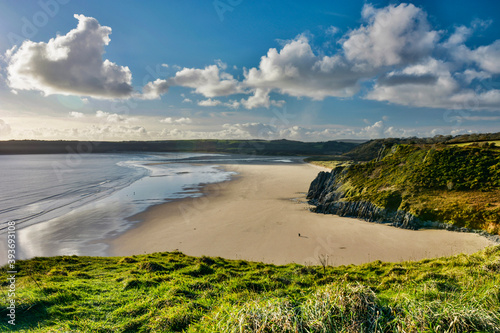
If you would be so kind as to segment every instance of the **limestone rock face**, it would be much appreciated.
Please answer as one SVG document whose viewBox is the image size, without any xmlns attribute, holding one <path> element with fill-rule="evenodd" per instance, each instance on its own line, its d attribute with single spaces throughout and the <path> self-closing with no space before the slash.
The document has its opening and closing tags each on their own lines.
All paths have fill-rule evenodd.
<svg viewBox="0 0 500 333">
<path fill-rule="evenodd" d="M 310 185 L 307 197 L 309 204 L 316 206 L 311 211 L 318 213 L 329 214 L 333 214 L 345 217 L 350 217 L 362 219 L 370 222 L 383 223 L 401 228 L 414 230 L 422 228 L 444 229 L 461 232 L 470 232 L 479 234 L 497 243 L 500 243 L 500 236 L 490 234 L 485 231 L 453 226 L 445 223 L 433 221 L 425 221 L 420 219 L 412 214 L 399 209 L 397 210 L 390 210 L 379 207 L 372 203 L 367 201 L 349 201 L 345 199 L 346 196 L 342 188 L 346 180 L 346 175 L 349 165 L 342 165 L 335 168 L 330 172 L 320 172 Z"/>
<path fill-rule="evenodd" d="M 317 213 L 334 214 L 341 216 L 359 218 L 370 222 L 385 223 L 398 227 L 408 229 L 417 229 L 421 227 L 438 227 L 431 222 L 427 222 L 421 221 L 411 214 L 401 210 L 391 211 L 377 206 L 370 202 L 364 201 L 350 201 L 344 200 L 345 194 L 341 188 L 343 184 L 343 179 L 349 166 L 340 166 L 335 168 L 330 172 L 320 172 L 312 182 L 309 189 L 307 197 L 310 204 L 317 206 L 311 210 Z"/>
</svg>

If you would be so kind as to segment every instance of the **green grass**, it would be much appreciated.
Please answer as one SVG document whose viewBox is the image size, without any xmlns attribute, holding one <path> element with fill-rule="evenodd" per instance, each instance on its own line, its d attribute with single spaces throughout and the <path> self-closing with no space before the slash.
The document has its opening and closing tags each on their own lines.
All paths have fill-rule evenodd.
<svg viewBox="0 0 500 333">
<path fill-rule="evenodd" d="M 480 145 L 486 143 L 490 144 L 491 146 L 492 142 L 496 147 L 500 147 L 500 140 L 496 140 L 494 141 L 473 142 L 467 142 L 454 144 L 450 144 L 450 146 L 455 146 L 462 147 L 474 145 Z"/>
<path fill-rule="evenodd" d="M 315 165 L 327 168 L 332 169 L 338 166 L 344 165 L 344 164 L 348 162 L 341 160 L 335 160 L 335 158 L 325 157 L 311 157 L 313 158 L 308 158 L 304 159 L 304 161 Z"/>
<path fill-rule="evenodd" d="M 500 332 L 500 247 L 492 247 L 472 255 L 465 255 L 414 262 L 390 263 L 375 262 L 357 266 L 325 267 L 290 264 L 284 266 L 204 257 L 198 258 L 186 256 L 181 253 L 159 253 L 129 257 L 67 257 L 37 258 L 18 262 L 17 293 L 17 321 L 14 331 L 23 332 L 468 332 L 476 331 Z M 1 332 L 12 330 L 6 320 L 6 297 L 7 283 L 4 281 L 0 327 Z"/>
</svg>

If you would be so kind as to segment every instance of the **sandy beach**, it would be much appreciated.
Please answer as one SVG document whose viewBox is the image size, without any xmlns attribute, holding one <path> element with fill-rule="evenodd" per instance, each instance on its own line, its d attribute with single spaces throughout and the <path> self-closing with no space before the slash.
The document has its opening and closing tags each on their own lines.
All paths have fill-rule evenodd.
<svg viewBox="0 0 500 333">
<path fill-rule="evenodd" d="M 316 214 L 309 211 L 305 198 L 310 183 L 321 168 L 308 164 L 291 163 L 278 165 L 224 165 L 226 169 L 238 172 L 234 180 L 205 186 L 202 197 L 184 199 L 152 207 L 146 211 L 130 218 L 137 222 L 133 228 L 109 241 L 111 255 L 118 256 L 178 250 L 188 255 L 201 256 L 218 256 L 230 259 L 240 259 L 279 264 L 295 263 L 304 264 L 318 264 L 320 255 L 328 255 L 330 265 L 358 264 L 376 260 L 389 261 L 415 260 L 464 253 L 472 253 L 494 243 L 476 234 L 452 232 L 441 230 L 406 230 L 384 225 L 330 215 Z"/>
</svg>

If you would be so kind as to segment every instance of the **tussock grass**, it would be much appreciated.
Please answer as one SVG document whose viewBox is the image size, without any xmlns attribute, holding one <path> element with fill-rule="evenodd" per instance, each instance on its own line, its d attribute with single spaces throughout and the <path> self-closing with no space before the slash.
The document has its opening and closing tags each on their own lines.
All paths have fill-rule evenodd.
<svg viewBox="0 0 500 333">
<path fill-rule="evenodd" d="M 377 332 L 381 330 L 381 323 L 390 320 L 390 310 L 379 305 L 373 291 L 367 287 L 361 286 L 342 285 L 324 287 L 311 294 L 302 302 L 293 301 L 287 298 L 253 301 L 246 303 L 240 307 L 226 307 L 218 311 L 213 318 L 200 324 L 201 331 L 222 332 L 359 332 Z"/>
<path fill-rule="evenodd" d="M 376 261 L 368 264 L 333 267 L 290 265 L 278 266 L 246 261 L 204 257 L 200 258 L 186 256 L 179 252 L 154 254 L 120 258 L 86 257 L 67 257 L 37 258 L 19 262 L 16 293 L 17 309 L 16 327 L 11 327 L 6 320 L 0 321 L 0 331 L 38 332 L 276 332 L 500 332 L 500 246 L 488 248 L 475 254 L 423 260 L 416 262 L 386 263 Z M 7 283 L 2 283 L 0 318 L 7 318 Z"/>
</svg>

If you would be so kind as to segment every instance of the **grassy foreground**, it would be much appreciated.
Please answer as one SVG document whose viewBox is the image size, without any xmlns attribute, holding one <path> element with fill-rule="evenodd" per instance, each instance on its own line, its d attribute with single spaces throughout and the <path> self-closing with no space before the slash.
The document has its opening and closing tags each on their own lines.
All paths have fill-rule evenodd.
<svg viewBox="0 0 500 333">
<path fill-rule="evenodd" d="M 190 257 L 178 252 L 122 257 L 68 257 L 37 258 L 18 262 L 17 288 L 16 292 L 17 312 L 15 331 L 32 332 L 334 332 L 500 332 L 500 246 L 489 248 L 472 255 L 465 255 L 414 262 L 390 263 L 375 262 L 357 266 L 330 267 L 291 265 L 280 266 L 251 262 L 202 257 Z M 7 324 L 6 298 L 7 283 L 3 283 L 0 332 L 10 331 L 12 327 Z"/>
</svg>

